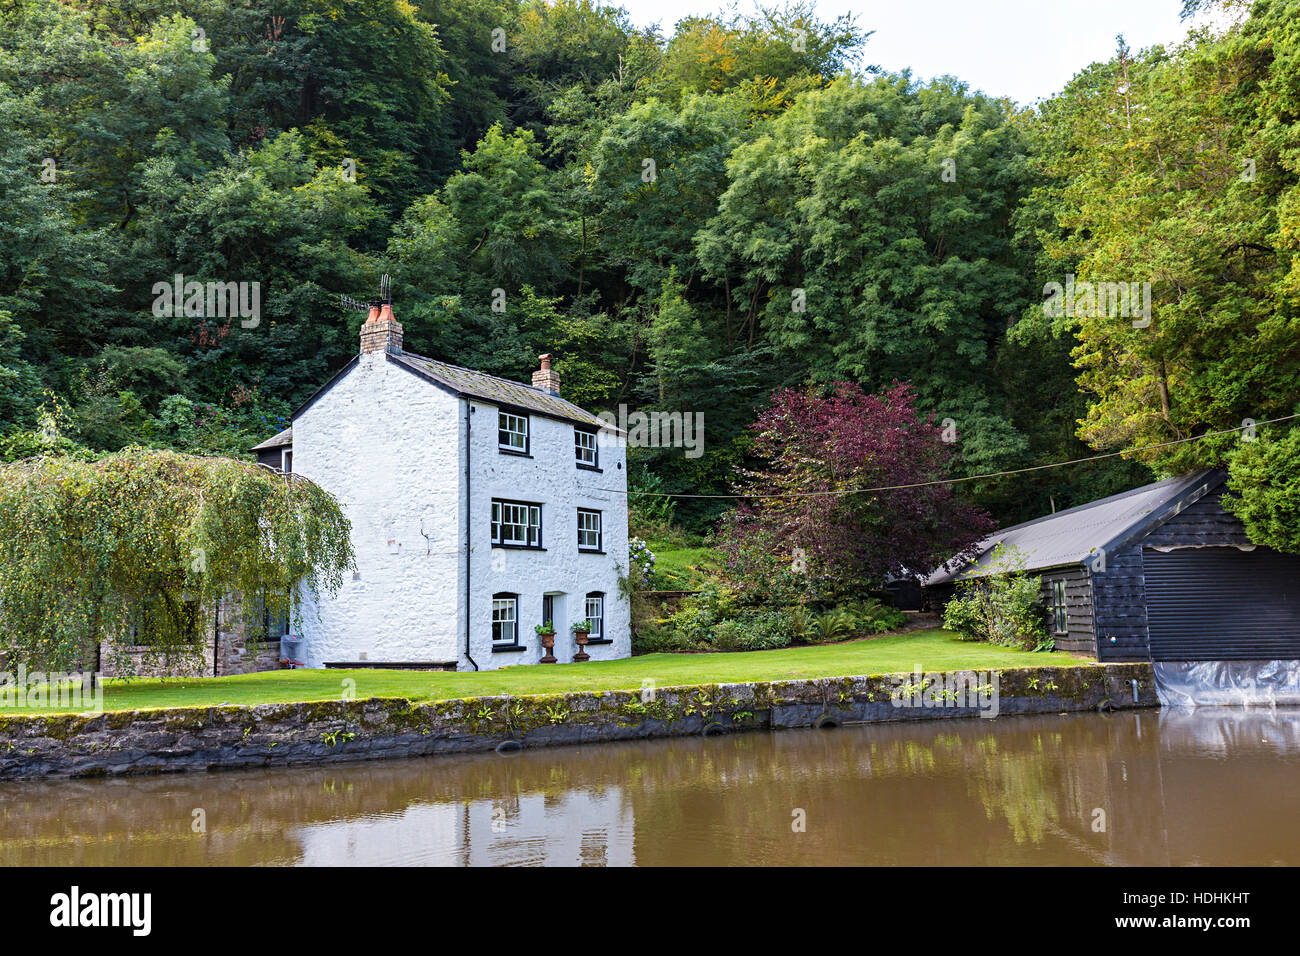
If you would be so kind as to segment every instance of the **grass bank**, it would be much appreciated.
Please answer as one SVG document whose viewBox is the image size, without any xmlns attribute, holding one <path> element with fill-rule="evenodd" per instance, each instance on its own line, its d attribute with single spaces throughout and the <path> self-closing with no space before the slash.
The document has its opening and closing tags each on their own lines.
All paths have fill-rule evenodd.
<svg viewBox="0 0 1300 956">
<path fill-rule="evenodd" d="M 646 679 L 661 687 L 685 684 L 722 683 L 868 675 L 907 672 L 919 665 L 923 670 L 976 670 L 1084 664 L 1084 659 L 1061 653 L 1033 653 L 957 640 L 946 630 L 927 630 L 839 644 L 742 653 L 654 654 L 619 661 L 517 666 L 495 671 L 446 673 L 381 670 L 293 670 L 204 679 L 109 680 L 105 686 L 105 710 L 116 711 L 152 708 L 299 702 L 340 699 L 344 679 L 355 680 L 355 697 L 402 697 L 417 701 L 501 695 L 522 695 L 639 688 Z"/>
<path fill-rule="evenodd" d="M 695 590 L 705 582 L 703 570 L 716 564 L 716 552 L 706 547 L 675 547 L 651 540 L 648 544 L 656 556 L 654 588 L 661 590 Z"/>
</svg>

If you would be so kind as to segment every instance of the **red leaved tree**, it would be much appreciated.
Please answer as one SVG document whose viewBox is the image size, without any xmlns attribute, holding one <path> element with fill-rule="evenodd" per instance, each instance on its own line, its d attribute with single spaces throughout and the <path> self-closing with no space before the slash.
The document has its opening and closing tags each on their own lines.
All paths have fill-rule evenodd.
<svg viewBox="0 0 1300 956">
<path fill-rule="evenodd" d="M 955 445 L 943 442 L 943 430 L 917 411 L 912 386 L 898 382 L 880 394 L 868 394 L 857 384 L 838 382 L 829 386 L 779 391 L 752 427 L 756 434 L 754 452 L 767 466 L 748 472 L 736 491 L 751 497 L 724 518 L 719 538 L 730 579 L 746 593 L 772 598 L 781 590 L 779 577 L 807 597 L 827 599 L 879 586 L 888 574 L 921 574 L 969 547 L 994 528 L 988 515 L 961 499 L 951 484 L 924 484 L 948 478 Z"/>
</svg>

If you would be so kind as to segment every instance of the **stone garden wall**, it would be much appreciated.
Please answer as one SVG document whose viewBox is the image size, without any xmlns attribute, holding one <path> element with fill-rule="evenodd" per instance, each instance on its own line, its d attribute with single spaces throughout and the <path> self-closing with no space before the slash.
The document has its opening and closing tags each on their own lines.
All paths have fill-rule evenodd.
<svg viewBox="0 0 1300 956">
<path fill-rule="evenodd" d="M 996 671 L 995 700 L 966 696 L 969 673 L 858 677 L 658 688 L 653 692 L 588 692 L 558 695 L 478 698 L 415 703 L 400 698 L 174 709 L 79 715 L 0 716 L 0 779 L 29 776 L 97 776 L 293 765 L 660 737 L 979 715 L 995 703 L 999 716 L 1158 706 L 1150 664 L 1069 666 Z"/>
</svg>

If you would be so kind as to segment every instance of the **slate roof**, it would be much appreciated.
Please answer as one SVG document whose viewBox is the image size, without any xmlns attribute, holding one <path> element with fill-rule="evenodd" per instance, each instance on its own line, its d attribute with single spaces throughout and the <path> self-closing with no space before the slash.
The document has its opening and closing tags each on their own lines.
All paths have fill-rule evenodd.
<svg viewBox="0 0 1300 956">
<path fill-rule="evenodd" d="M 287 446 L 292 444 L 292 425 L 269 439 L 253 447 L 250 451 L 268 450 L 281 447 Z"/>
<path fill-rule="evenodd" d="M 1209 469 L 1147 485 L 995 532 L 977 545 L 979 556 L 968 564 L 947 562 L 922 582 L 928 586 L 969 578 L 986 576 L 992 572 L 992 551 L 1000 543 L 1018 548 L 1025 560 L 1025 570 L 1032 570 L 1086 563 L 1100 548 L 1112 553 L 1127 542 L 1160 524 L 1223 482 L 1224 473 Z"/>
<path fill-rule="evenodd" d="M 603 420 L 570 402 L 539 388 L 407 352 L 389 354 L 390 360 L 401 364 L 459 394 L 489 402 L 517 407 L 546 416 L 598 428 L 608 427 Z"/>
<path fill-rule="evenodd" d="M 387 352 L 387 359 L 458 395 L 524 410 L 536 414 L 622 435 L 618 428 L 574 404 L 539 388 L 407 352 Z M 292 445 L 292 425 L 271 438 L 254 447 L 250 451 L 266 450 Z M 358 360 L 354 358 L 294 413 L 294 418 L 312 404 L 348 372 Z"/>
</svg>

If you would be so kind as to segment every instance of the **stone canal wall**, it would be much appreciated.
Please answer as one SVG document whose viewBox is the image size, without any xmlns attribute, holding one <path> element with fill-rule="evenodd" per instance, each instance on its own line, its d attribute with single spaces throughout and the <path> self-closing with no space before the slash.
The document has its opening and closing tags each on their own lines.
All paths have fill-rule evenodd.
<svg viewBox="0 0 1300 956">
<path fill-rule="evenodd" d="M 1151 665 L 1135 663 L 1032 668 L 985 672 L 960 672 L 832 678 L 514 697 L 491 697 L 414 703 L 404 699 L 375 699 L 137 711 L 97 714 L 0 717 L 0 779 L 39 776 L 102 776 L 310 764 L 661 737 L 921 719 L 1050 713 L 1157 706 Z"/>
</svg>

